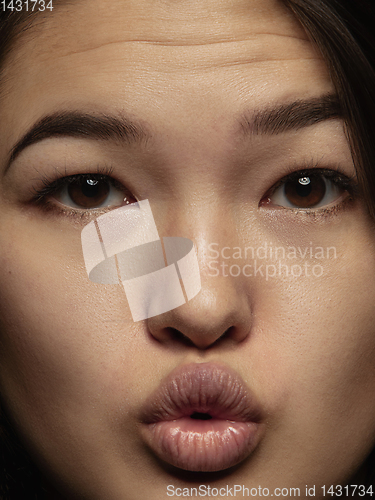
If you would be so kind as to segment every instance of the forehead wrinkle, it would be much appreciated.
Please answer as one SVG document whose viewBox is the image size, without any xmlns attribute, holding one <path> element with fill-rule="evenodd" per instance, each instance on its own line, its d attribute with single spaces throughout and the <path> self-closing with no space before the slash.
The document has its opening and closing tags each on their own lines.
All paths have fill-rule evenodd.
<svg viewBox="0 0 375 500">
<path fill-rule="evenodd" d="M 156 77 L 164 75 L 178 75 L 183 74 L 192 78 L 196 78 L 201 74 L 214 74 L 216 71 L 234 69 L 248 66 L 260 71 L 267 69 L 267 65 L 273 70 L 280 68 L 289 63 L 293 64 L 306 62 L 314 60 L 321 62 L 321 59 L 317 57 L 303 58 L 302 57 L 290 58 L 254 58 L 250 59 L 246 57 L 242 60 L 231 57 L 224 60 L 220 57 L 216 61 L 211 58 L 202 58 L 201 60 L 188 62 L 182 57 L 173 61 L 169 61 L 168 64 L 160 63 L 160 61 L 145 65 L 137 74 L 137 82 L 140 78 L 151 77 Z M 85 78 L 86 72 L 78 60 L 76 66 L 71 63 L 71 71 L 73 68 L 77 78 Z M 100 62 L 98 72 L 105 74 L 109 77 L 113 68 L 108 68 Z M 134 60 L 128 63 L 128 73 L 131 72 L 134 66 Z M 123 64 L 124 60 L 118 58 L 118 64 Z M 137 65 L 144 63 L 141 57 L 137 63 Z M 114 72 L 114 77 L 119 77 L 118 73 Z M 238 79 L 241 75 L 233 75 Z M 147 84 L 143 82 L 146 88 Z"/>
<path fill-rule="evenodd" d="M 296 40 L 303 43 L 304 41 L 311 48 L 311 42 L 306 38 L 289 34 L 266 32 L 260 32 L 258 33 L 250 34 L 245 37 L 239 38 L 231 36 L 223 37 L 216 39 L 199 42 L 196 38 L 190 39 L 174 39 L 168 38 L 164 39 L 136 37 L 127 39 L 104 41 L 96 45 L 80 50 L 73 50 L 62 55 L 64 56 L 85 53 L 114 45 L 121 44 L 135 43 L 152 45 L 158 47 L 179 47 L 183 48 L 188 47 L 201 47 L 230 44 L 236 43 L 259 42 L 259 38 L 262 37 L 280 38 L 288 40 Z M 50 47 L 41 43 L 39 47 L 46 46 L 47 50 L 45 52 L 49 55 L 51 54 Z M 64 47 L 64 43 L 59 43 L 60 47 Z M 51 33 L 47 36 L 52 37 Z"/>
<path fill-rule="evenodd" d="M 102 43 L 96 46 L 81 50 L 68 52 L 62 56 L 63 57 L 76 54 L 81 54 L 96 50 L 112 45 L 127 43 L 133 43 L 146 44 L 164 47 L 202 47 L 214 45 L 222 45 L 232 43 L 236 43 L 247 42 L 252 40 L 256 40 L 259 36 L 275 36 L 309 42 L 306 38 L 288 35 L 269 33 L 260 33 L 243 39 L 239 39 L 213 40 L 200 43 L 195 41 L 188 42 L 169 40 L 160 41 L 151 39 L 145 39 L 139 38 L 110 41 Z"/>
<path fill-rule="evenodd" d="M 194 44 L 196 39 L 204 37 L 209 40 L 231 40 L 243 36 L 273 32 L 272 34 L 298 36 L 308 40 L 307 35 L 291 11 L 279 0 L 267 0 L 274 6 L 262 9 L 263 0 L 230 1 L 214 2 L 210 0 L 190 2 L 163 2 L 159 0 L 145 0 L 141 2 L 127 1 L 109 3 L 105 6 L 105 2 L 91 0 L 77 3 L 77 8 L 62 14 L 68 17 L 65 30 L 60 30 L 66 19 L 53 16 L 45 34 L 51 33 L 53 38 L 62 33 L 61 39 L 70 32 L 79 43 L 85 45 L 95 37 L 106 38 L 109 43 L 111 37 L 125 33 L 133 40 L 159 41 L 166 44 L 173 43 L 176 38 L 187 44 Z M 87 18 L 95 25 L 95 30 L 88 30 Z M 89 33 L 89 37 L 84 36 Z"/>
<path fill-rule="evenodd" d="M 282 43 L 278 43 L 280 35 L 262 34 L 241 40 L 221 41 L 204 44 L 195 43 L 187 45 L 157 42 L 146 40 L 128 40 L 108 42 L 88 49 L 68 52 L 54 57 L 54 61 L 70 58 L 89 56 L 89 60 L 77 60 L 76 64 L 81 67 L 82 63 L 97 65 L 104 69 L 110 69 L 107 65 L 115 63 L 123 66 L 124 60 L 128 68 L 135 64 L 141 67 L 146 71 L 155 67 L 159 73 L 169 73 L 176 70 L 207 69 L 236 66 L 245 64 L 294 61 L 311 60 L 322 60 L 321 56 L 312 48 L 310 42 L 296 37 L 282 36 Z M 43 62 L 50 61 L 51 54 L 46 52 L 39 59 Z M 263 37 L 267 37 L 267 42 L 263 41 Z M 104 57 L 103 53 L 108 53 Z"/>
</svg>

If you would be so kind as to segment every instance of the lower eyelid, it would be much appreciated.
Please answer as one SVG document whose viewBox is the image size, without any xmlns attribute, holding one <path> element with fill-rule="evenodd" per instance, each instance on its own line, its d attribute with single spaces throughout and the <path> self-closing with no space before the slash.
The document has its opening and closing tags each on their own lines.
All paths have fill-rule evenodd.
<svg viewBox="0 0 375 500">
<path fill-rule="evenodd" d="M 316 221 L 333 216 L 338 215 L 348 209 L 353 208 L 356 198 L 352 196 L 349 192 L 343 194 L 343 198 L 340 202 L 335 202 L 329 205 L 320 207 L 315 209 L 313 208 L 290 208 L 276 205 L 268 207 L 260 205 L 259 208 L 273 214 L 274 216 L 278 214 L 288 215 L 300 218 L 302 217 L 312 219 Z"/>
<path fill-rule="evenodd" d="M 93 220 L 102 215 L 113 210 L 113 207 L 107 207 L 99 209 L 90 209 L 90 210 L 70 208 L 58 202 L 54 202 L 46 201 L 39 207 L 44 213 L 50 217 L 55 218 L 62 221 L 67 220 L 74 223 L 79 225 L 79 226 L 87 224 Z"/>
</svg>

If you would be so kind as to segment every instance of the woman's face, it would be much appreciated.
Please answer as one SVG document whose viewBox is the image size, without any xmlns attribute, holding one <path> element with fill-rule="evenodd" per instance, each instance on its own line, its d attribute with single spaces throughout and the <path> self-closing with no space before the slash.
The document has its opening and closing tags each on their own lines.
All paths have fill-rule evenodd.
<svg viewBox="0 0 375 500">
<path fill-rule="evenodd" d="M 364 206 L 351 186 L 355 172 L 335 97 L 328 70 L 291 13 L 276 0 L 197 1 L 94 1 L 55 6 L 14 48 L 6 62 L 0 102 L 1 131 L 0 244 L 0 388 L 6 406 L 36 460 L 69 498 L 159 500 L 193 487 L 232 488 L 237 484 L 249 488 L 301 488 L 316 486 L 316 498 L 322 497 L 322 485 L 343 484 L 358 470 L 375 443 L 374 233 Z M 95 217 L 123 203 L 125 189 L 127 202 L 148 199 L 160 237 L 181 236 L 193 240 L 197 253 L 201 279 L 201 292 L 182 306 L 134 323 L 122 285 L 94 283 L 88 279 L 82 251 L 81 230 Z M 86 195 L 78 180 L 44 189 L 53 180 L 78 174 L 93 174 L 84 180 L 104 186 L 97 197 Z M 125 123 L 121 134 L 99 133 L 89 116 Z M 8 164 L 12 147 L 47 115 L 41 127 Z M 215 417 L 208 421 L 188 418 L 194 411 Z M 239 400 L 228 401 L 236 389 Z M 106 174 L 116 182 L 108 185 Z"/>
</svg>

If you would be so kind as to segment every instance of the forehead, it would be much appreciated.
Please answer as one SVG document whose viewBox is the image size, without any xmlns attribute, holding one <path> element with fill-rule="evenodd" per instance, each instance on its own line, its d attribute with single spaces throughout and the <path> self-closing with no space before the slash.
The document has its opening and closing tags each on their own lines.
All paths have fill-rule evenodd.
<svg viewBox="0 0 375 500">
<path fill-rule="evenodd" d="M 12 111 L 5 117 L 8 124 L 16 119 L 18 109 L 18 126 L 24 127 L 41 116 L 62 107 L 78 107 L 83 111 L 121 110 L 125 108 L 128 114 L 147 114 L 148 109 L 160 111 L 161 105 L 173 115 L 177 105 L 196 110 L 201 109 L 234 108 L 235 114 L 241 114 L 241 108 L 269 104 L 276 100 L 316 96 L 332 90 L 332 84 L 324 63 L 293 14 L 278 0 L 192 0 L 188 1 L 154 0 L 87 0 L 74 2 L 59 2 L 51 15 L 46 15 L 41 23 L 15 47 L 13 57 L 7 69 L 8 85 L 12 99 Z"/>
<path fill-rule="evenodd" d="M 91 0 L 72 2 L 60 1 L 52 14 L 44 16 L 43 22 L 37 23 L 32 37 L 25 37 L 18 49 L 31 55 L 34 63 L 46 61 L 78 65 L 78 61 L 96 62 L 101 59 L 103 67 L 106 63 L 106 56 L 110 57 L 108 63 L 116 59 L 132 65 L 134 57 L 144 65 L 152 67 L 153 61 L 160 71 L 170 72 L 187 70 L 242 63 L 257 64 L 281 60 L 320 58 L 307 39 L 306 34 L 290 10 L 279 0 L 193 0 L 189 1 L 153 0 Z M 25 66 L 26 60 L 19 57 L 19 61 Z M 117 70 L 126 69 L 122 65 Z"/>
</svg>

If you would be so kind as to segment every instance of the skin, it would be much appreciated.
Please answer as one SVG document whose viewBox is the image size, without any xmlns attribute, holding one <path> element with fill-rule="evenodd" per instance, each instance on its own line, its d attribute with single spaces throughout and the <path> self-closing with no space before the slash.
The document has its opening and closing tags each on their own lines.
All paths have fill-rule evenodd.
<svg viewBox="0 0 375 500">
<path fill-rule="evenodd" d="M 306 486 L 316 485 L 316 498 L 321 498 L 321 485 L 344 484 L 356 475 L 375 443 L 374 232 L 360 197 L 314 213 L 260 204 L 267 191 L 284 175 L 313 161 L 323 168 L 337 168 L 348 178 L 356 174 L 340 119 L 273 136 L 242 134 L 241 119 L 256 109 L 307 97 L 315 97 L 334 90 L 326 66 L 291 13 L 277 0 L 206 0 L 199 2 L 92 0 L 58 7 L 16 45 L 6 64 L 0 108 L 0 344 L 0 391 L 10 413 L 34 458 L 64 498 L 154 500 L 166 499 L 167 484 L 176 487 L 241 485 L 268 488 L 300 488 L 303 498 Z M 160 235 L 192 238 L 198 251 L 202 290 L 191 302 L 164 314 L 134 324 L 121 286 L 90 283 L 85 272 L 80 236 L 81 230 L 95 215 L 75 216 L 68 211 L 45 211 L 32 201 L 34 189 L 41 189 L 43 176 L 96 172 L 98 164 L 114 169 L 111 175 L 134 193 L 137 199 L 149 199 Z M 186 363 L 216 361 L 235 369 L 255 394 L 267 416 L 261 442 L 251 457 L 235 468 L 215 475 L 176 471 L 157 460 L 142 439 L 138 415 L 143 402 L 173 369 Z M 46 114 L 61 110 L 125 115 L 142 124 L 150 137 L 138 144 L 63 137 L 47 139 L 24 149 L 4 175 L 10 149 L 31 126 Z M 323 265 L 322 277 L 213 276 L 210 247 L 260 247 L 266 243 L 281 247 L 336 247 L 336 258 L 282 260 L 282 264 Z M 249 263 L 227 251 L 227 265 Z M 61 202 L 50 197 L 49 201 L 61 209 Z"/>
</svg>

